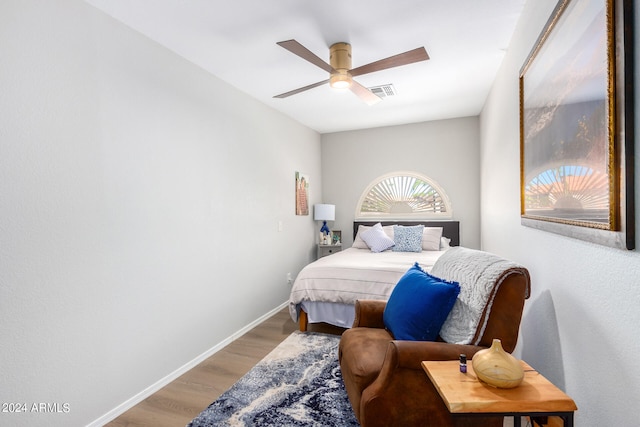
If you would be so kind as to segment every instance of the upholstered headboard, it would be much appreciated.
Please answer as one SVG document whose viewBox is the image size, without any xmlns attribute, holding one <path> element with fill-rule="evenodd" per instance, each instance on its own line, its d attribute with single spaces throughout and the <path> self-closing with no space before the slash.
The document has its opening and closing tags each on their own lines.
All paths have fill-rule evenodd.
<svg viewBox="0 0 640 427">
<path fill-rule="evenodd" d="M 355 240 L 359 225 L 371 226 L 379 222 L 384 226 L 389 225 L 406 225 L 404 226 L 418 225 L 422 224 L 426 227 L 443 227 L 443 236 L 451 239 L 450 246 L 460 246 L 459 221 L 354 221 L 353 226 L 353 237 Z"/>
</svg>

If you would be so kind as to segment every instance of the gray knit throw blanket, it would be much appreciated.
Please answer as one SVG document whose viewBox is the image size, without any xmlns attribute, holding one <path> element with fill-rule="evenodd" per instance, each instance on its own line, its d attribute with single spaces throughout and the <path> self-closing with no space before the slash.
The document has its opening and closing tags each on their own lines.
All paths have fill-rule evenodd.
<svg viewBox="0 0 640 427">
<path fill-rule="evenodd" d="M 520 265 L 487 252 L 461 247 L 452 247 L 436 261 L 430 273 L 435 276 L 446 280 L 458 282 L 461 289 L 458 297 L 440 332 L 441 339 L 449 343 L 477 345 L 482 337 L 495 296 L 503 280 L 510 271 L 516 270 L 528 276 L 527 270 Z M 483 311 L 487 305 L 487 314 L 482 318 Z M 475 334 L 480 326 L 480 333 Z M 475 335 L 477 339 L 472 342 Z"/>
</svg>

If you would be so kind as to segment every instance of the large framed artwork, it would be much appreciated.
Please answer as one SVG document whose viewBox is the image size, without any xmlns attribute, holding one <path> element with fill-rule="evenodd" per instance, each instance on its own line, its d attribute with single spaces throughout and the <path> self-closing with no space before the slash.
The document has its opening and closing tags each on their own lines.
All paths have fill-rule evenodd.
<svg viewBox="0 0 640 427">
<path fill-rule="evenodd" d="M 633 122 L 633 69 L 632 26 L 633 12 L 630 0 L 560 0 L 520 71 L 521 216 L 523 225 L 623 249 L 635 248 L 633 156 L 634 139 Z"/>
</svg>

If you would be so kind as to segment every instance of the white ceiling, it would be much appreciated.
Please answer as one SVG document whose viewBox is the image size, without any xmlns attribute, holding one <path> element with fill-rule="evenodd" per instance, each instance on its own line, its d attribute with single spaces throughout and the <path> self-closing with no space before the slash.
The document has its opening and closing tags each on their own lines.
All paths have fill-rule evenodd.
<svg viewBox="0 0 640 427">
<path fill-rule="evenodd" d="M 525 0 L 236 0 L 230 1 L 198 0 L 85 0 L 91 4 L 269 106 L 322 133 L 479 115 L 508 45 Z M 360 76 L 355 80 L 368 87 L 392 83 L 398 94 L 372 106 L 367 105 L 349 91 L 333 90 L 326 85 L 283 99 L 274 99 L 274 95 L 327 79 L 326 72 L 277 45 L 277 41 L 295 39 L 328 63 L 329 46 L 338 41 L 352 44 L 353 68 L 422 46 L 427 50 L 430 60 Z"/>
</svg>

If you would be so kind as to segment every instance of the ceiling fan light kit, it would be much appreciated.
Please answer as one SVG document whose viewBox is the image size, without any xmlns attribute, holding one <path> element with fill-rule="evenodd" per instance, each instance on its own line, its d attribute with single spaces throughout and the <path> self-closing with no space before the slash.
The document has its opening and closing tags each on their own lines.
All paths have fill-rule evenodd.
<svg viewBox="0 0 640 427">
<path fill-rule="evenodd" d="M 335 89 L 339 89 L 341 90 L 350 88 L 352 84 L 352 79 L 348 72 L 336 71 L 336 73 L 332 73 L 330 77 L 330 86 Z"/>
<path fill-rule="evenodd" d="M 330 65 L 294 39 L 280 42 L 276 43 L 303 59 L 313 64 L 329 73 L 329 79 L 302 87 L 291 91 L 274 96 L 274 98 L 285 98 L 311 89 L 329 83 L 331 88 L 348 88 L 363 101 L 369 105 L 374 105 L 383 99 L 356 81 L 352 77 L 380 71 L 391 68 L 410 64 L 416 62 L 428 60 L 429 57 L 424 47 L 418 48 L 352 69 L 351 57 L 351 45 L 343 42 L 336 43 L 330 46 Z"/>
</svg>

